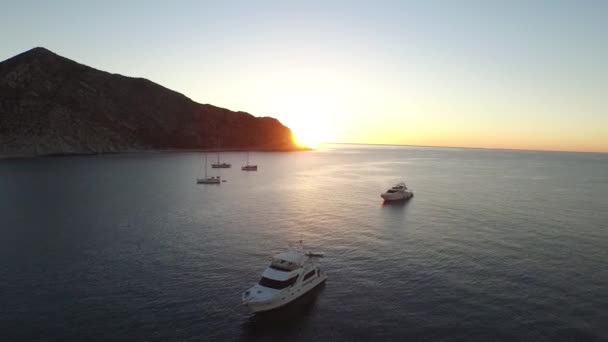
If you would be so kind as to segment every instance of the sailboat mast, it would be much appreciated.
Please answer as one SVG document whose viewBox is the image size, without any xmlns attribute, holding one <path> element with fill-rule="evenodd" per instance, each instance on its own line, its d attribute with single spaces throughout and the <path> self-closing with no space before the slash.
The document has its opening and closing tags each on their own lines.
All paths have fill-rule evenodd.
<svg viewBox="0 0 608 342">
<path fill-rule="evenodd" d="M 207 155 L 205 152 L 205 179 L 207 179 Z"/>
</svg>

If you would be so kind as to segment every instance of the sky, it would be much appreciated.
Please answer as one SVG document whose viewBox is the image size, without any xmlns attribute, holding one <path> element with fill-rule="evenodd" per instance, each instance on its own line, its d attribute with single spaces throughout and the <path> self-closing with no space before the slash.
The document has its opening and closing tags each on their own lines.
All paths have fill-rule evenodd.
<svg viewBox="0 0 608 342">
<path fill-rule="evenodd" d="M 0 1 L 0 61 L 39 45 L 89 66 L 123 75 L 147 78 L 200 102 L 263 116 L 273 116 L 292 129 L 302 143 L 335 142 L 608 152 L 608 1 L 447 1 L 110 1 Z"/>
</svg>

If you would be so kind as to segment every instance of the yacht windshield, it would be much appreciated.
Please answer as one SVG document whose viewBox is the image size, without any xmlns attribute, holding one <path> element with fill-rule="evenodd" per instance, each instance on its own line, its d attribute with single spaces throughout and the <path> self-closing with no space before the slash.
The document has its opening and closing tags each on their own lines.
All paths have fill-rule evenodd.
<svg viewBox="0 0 608 342">
<path fill-rule="evenodd" d="M 313 270 L 309 272 L 304 276 L 303 281 L 305 281 L 311 277 L 315 275 L 316 270 Z"/>
<path fill-rule="evenodd" d="M 270 278 L 262 277 L 259 282 L 259 285 L 270 288 L 277 289 L 283 289 L 289 286 L 294 284 L 297 280 L 298 276 L 296 274 L 296 276 L 284 281 L 275 280 Z"/>
<path fill-rule="evenodd" d="M 269 267 L 271 268 L 279 271 L 290 272 L 292 269 L 286 267 L 282 267 L 274 264 L 271 264 Z"/>
</svg>

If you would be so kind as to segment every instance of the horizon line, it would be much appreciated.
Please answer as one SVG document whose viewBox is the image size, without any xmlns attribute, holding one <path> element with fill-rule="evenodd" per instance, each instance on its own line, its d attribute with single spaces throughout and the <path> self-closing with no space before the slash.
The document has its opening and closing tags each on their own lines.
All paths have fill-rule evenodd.
<svg viewBox="0 0 608 342">
<path fill-rule="evenodd" d="M 563 150 L 549 150 L 514 148 L 481 147 L 455 146 L 431 145 L 422 145 L 400 144 L 367 143 L 345 142 L 323 142 L 320 144 L 331 144 L 354 145 L 363 145 L 382 146 L 405 147 L 412 147 L 435 148 L 449 148 L 470 149 L 493 150 L 512 151 L 535 152 L 546 152 L 569 153 L 585 153 L 604 154 L 608 154 L 608 151 L 585 151 Z"/>
</svg>

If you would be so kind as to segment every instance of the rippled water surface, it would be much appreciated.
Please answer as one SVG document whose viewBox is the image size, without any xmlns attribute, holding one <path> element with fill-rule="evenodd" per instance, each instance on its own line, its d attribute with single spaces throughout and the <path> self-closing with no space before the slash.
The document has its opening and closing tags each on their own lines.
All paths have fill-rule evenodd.
<svg viewBox="0 0 608 342">
<path fill-rule="evenodd" d="M 365 340 L 608 340 L 608 154 L 593 154 L 341 145 L 328 145 L 318 151 L 291 153 L 252 153 L 252 161 L 261 165 L 258 172 L 241 172 L 242 153 L 222 154 L 235 167 L 220 172 L 227 181 L 219 186 L 195 185 L 202 157 L 201 153 L 144 154 L 0 160 L 0 340 L 272 340 L 354 339 Z M 254 316 L 240 305 L 240 294 L 258 280 L 271 255 L 283 250 L 289 242 L 300 240 L 326 255 L 321 264 L 330 276 L 325 286 L 280 312 Z M 409 203 L 383 206 L 379 194 L 392 184 L 404 179 L 416 195 Z"/>
</svg>

